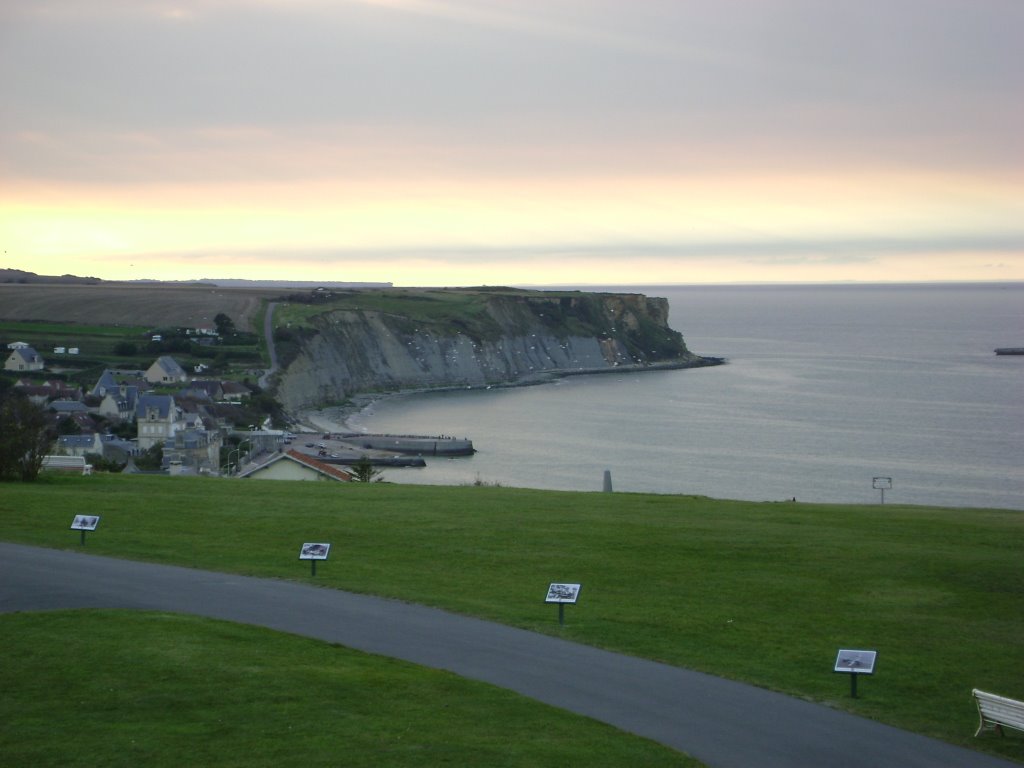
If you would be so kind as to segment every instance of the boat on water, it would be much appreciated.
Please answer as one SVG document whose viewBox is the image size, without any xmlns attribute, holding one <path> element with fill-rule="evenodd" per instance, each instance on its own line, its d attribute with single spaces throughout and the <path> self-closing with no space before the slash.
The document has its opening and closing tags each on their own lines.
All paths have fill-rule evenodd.
<svg viewBox="0 0 1024 768">
<path fill-rule="evenodd" d="M 994 350 L 996 355 L 1024 355 L 1024 347 L 1009 347 L 1005 348 L 998 348 Z"/>
</svg>

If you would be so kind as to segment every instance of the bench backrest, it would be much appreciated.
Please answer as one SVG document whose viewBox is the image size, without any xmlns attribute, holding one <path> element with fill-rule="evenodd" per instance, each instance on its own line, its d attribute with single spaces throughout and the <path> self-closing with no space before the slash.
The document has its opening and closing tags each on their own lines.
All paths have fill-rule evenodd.
<svg viewBox="0 0 1024 768">
<path fill-rule="evenodd" d="M 974 689 L 973 694 L 976 698 L 980 714 L 986 719 L 1015 729 L 1024 730 L 1024 702 L 1019 701 Z"/>
</svg>

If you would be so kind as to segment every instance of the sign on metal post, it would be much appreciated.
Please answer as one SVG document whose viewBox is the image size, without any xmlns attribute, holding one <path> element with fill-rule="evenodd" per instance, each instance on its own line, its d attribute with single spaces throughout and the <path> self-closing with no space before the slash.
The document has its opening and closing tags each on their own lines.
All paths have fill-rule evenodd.
<svg viewBox="0 0 1024 768">
<path fill-rule="evenodd" d="M 881 494 L 881 503 L 884 504 L 885 490 L 892 489 L 892 477 L 878 476 L 873 478 L 872 485 L 874 489 L 880 490 Z"/>
<path fill-rule="evenodd" d="M 316 576 L 316 562 L 319 560 L 327 560 L 331 545 L 330 543 L 304 543 L 300 551 L 299 560 L 309 560 L 311 563 L 311 575 Z"/>
<path fill-rule="evenodd" d="M 857 678 L 861 675 L 869 675 L 873 674 L 877 657 L 877 651 L 871 650 L 859 650 L 839 649 L 833 672 L 850 674 L 850 694 L 852 698 L 857 698 Z"/>
<path fill-rule="evenodd" d="M 85 545 L 86 531 L 95 531 L 100 520 L 100 516 L 96 515 L 76 515 L 70 527 L 73 530 L 77 530 L 81 532 L 80 544 Z"/>
<path fill-rule="evenodd" d="M 581 587 L 581 584 L 561 583 L 550 583 L 544 603 L 557 603 L 559 607 L 559 624 L 564 626 L 564 606 L 567 604 L 576 604 Z"/>
</svg>

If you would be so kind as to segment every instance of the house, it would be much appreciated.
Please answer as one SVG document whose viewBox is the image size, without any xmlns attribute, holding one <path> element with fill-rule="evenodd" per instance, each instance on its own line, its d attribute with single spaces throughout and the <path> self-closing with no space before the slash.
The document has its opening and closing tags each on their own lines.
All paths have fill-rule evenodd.
<svg viewBox="0 0 1024 768">
<path fill-rule="evenodd" d="M 185 468 L 191 468 L 199 472 L 215 472 L 219 469 L 220 451 L 223 443 L 220 431 L 210 431 L 200 428 L 188 428 L 177 431 L 171 440 L 164 444 L 164 460 L 172 467 L 176 465 Z"/>
<path fill-rule="evenodd" d="M 193 379 L 179 394 L 183 397 L 191 397 L 200 400 L 208 400 L 217 401 L 223 398 L 223 389 L 220 381 L 210 380 Z"/>
<path fill-rule="evenodd" d="M 78 400 L 55 400 L 50 402 L 48 408 L 55 413 L 59 417 L 80 414 L 87 414 L 89 410 L 88 406 L 84 403 Z"/>
<path fill-rule="evenodd" d="M 58 438 L 56 451 L 57 455 L 74 456 L 85 456 L 91 453 L 103 455 L 104 449 L 102 437 L 96 433 L 88 433 L 77 435 L 63 435 Z"/>
<path fill-rule="evenodd" d="M 137 386 L 122 384 L 115 389 L 111 389 L 107 391 L 97 410 L 100 415 L 115 421 L 130 421 L 135 418 L 139 391 Z"/>
<path fill-rule="evenodd" d="M 167 445 L 172 443 L 175 433 L 184 428 L 181 412 L 171 395 L 161 395 L 145 394 L 138 397 L 136 408 L 138 450 L 145 451 L 160 443 Z"/>
<path fill-rule="evenodd" d="M 228 381 L 224 381 L 221 383 L 223 395 L 223 400 L 231 402 L 238 402 L 251 395 L 251 390 L 244 384 L 238 382 Z"/>
<path fill-rule="evenodd" d="M 145 379 L 145 371 L 139 370 L 111 369 L 105 369 L 90 393 L 102 398 L 112 391 L 117 391 L 122 384 L 135 385 L 141 391 L 149 386 Z"/>
<path fill-rule="evenodd" d="M 28 380 L 20 379 L 15 383 L 14 387 L 25 394 L 32 402 L 38 405 L 43 405 L 52 400 L 81 400 L 83 395 L 79 387 L 59 380 L 45 381 L 40 384 Z"/>
<path fill-rule="evenodd" d="M 237 477 L 265 480 L 328 480 L 346 482 L 352 481 L 352 475 L 334 465 L 320 461 L 298 451 L 291 450 L 285 453 L 276 454 L 264 463 L 240 473 Z"/>
<path fill-rule="evenodd" d="M 120 462 L 127 462 L 129 458 L 139 454 L 136 442 L 123 439 L 111 434 L 102 435 L 102 441 L 103 447 L 102 454 L 105 459 Z"/>
<path fill-rule="evenodd" d="M 13 388 L 26 396 L 34 404 L 38 406 L 44 406 L 52 399 L 52 393 L 49 387 L 38 385 L 30 385 L 19 383 Z"/>
<path fill-rule="evenodd" d="M 160 356 L 147 370 L 144 377 L 150 384 L 172 384 L 188 381 L 188 376 L 184 369 L 171 356 Z"/>
<path fill-rule="evenodd" d="M 45 366 L 44 360 L 32 347 L 22 342 L 16 342 L 14 347 L 5 362 L 4 369 L 10 371 L 34 371 L 43 370 Z"/>
</svg>

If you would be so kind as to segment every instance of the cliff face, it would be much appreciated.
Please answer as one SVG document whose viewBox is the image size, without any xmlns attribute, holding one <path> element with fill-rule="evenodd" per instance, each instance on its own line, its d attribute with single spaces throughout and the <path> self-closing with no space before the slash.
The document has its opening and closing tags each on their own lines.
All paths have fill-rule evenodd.
<svg viewBox="0 0 1024 768">
<path fill-rule="evenodd" d="M 298 354 L 278 378 L 277 396 L 290 411 L 338 402 L 355 393 L 425 388 L 474 387 L 520 382 L 543 376 L 615 369 L 620 366 L 699 365 L 704 361 L 688 351 L 681 335 L 667 326 L 668 301 L 635 294 L 546 294 L 509 292 L 482 296 L 469 312 L 440 318 L 363 308 L 329 308 L 309 321 L 315 333 L 308 334 Z"/>
</svg>

